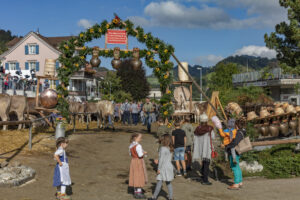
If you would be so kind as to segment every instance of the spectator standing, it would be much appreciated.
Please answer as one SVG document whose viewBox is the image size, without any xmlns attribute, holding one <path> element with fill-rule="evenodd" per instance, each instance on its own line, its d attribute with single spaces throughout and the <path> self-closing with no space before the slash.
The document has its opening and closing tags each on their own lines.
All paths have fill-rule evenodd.
<svg viewBox="0 0 300 200">
<path fill-rule="evenodd" d="M 147 130 L 150 134 L 151 130 L 151 125 L 153 121 L 151 120 L 153 120 L 152 116 L 154 112 L 153 104 L 151 103 L 149 98 L 146 98 L 146 102 L 143 107 L 144 115 L 145 113 L 146 119 Z"/>
<path fill-rule="evenodd" d="M 192 148 L 194 140 L 194 132 L 195 128 L 193 126 L 190 122 L 190 118 L 188 116 L 184 121 L 184 122 L 181 127 L 181 129 L 185 132 L 186 136 L 186 142 L 185 157 L 187 168 L 187 170 L 191 170 L 192 158 L 192 153 L 191 155 L 192 149 Z"/>
<path fill-rule="evenodd" d="M 123 103 L 121 107 L 122 107 L 123 115 L 123 123 L 125 126 L 125 124 L 127 120 L 127 124 L 130 125 L 130 112 L 131 106 L 128 101 L 128 98 L 127 100 L 126 98 L 125 103 Z"/>
<path fill-rule="evenodd" d="M 136 102 L 133 102 L 131 105 L 131 107 L 132 121 L 134 125 L 137 125 L 138 121 L 139 106 L 138 105 Z"/>
<path fill-rule="evenodd" d="M 185 177 L 187 175 L 186 170 L 186 166 L 184 157 L 185 151 L 186 140 L 186 136 L 185 132 L 181 129 L 180 128 L 180 124 L 179 122 L 175 122 L 175 129 L 172 133 L 172 138 L 175 150 L 174 151 L 174 159 L 176 163 L 177 171 L 177 176 L 181 176 L 181 169 L 180 162 L 181 164 L 183 169 L 183 173 Z"/>
</svg>

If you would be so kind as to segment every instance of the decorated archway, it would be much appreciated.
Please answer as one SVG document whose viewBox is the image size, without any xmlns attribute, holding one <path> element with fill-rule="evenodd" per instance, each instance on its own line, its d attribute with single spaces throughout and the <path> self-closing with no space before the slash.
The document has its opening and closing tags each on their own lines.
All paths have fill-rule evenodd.
<svg viewBox="0 0 300 200">
<path fill-rule="evenodd" d="M 145 58 L 145 62 L 149 67 L 153 69 L 154 74 L 158 79 L 162 96 L 160 100 L 161 106 L 161 113 L 165 118 L 170 116 L 173 112 L 172 101 L 171 103 L 172 93 L 169 87 L 172 82 L 172 78 L 170 72 L 173 68 L 173 63 L 169 60 L 174 51 L 174 48 L 158 38 L 153 37 L 151 33 L 144 33 L 144 29 L 139 26 L 135 28 L 133 23 L 129 20 L 123 21 L 116 15 L 115 18 L 109 22 L 105 20 L 100 24 L 96 24 L 85 31 L 67 41 L 61 43 L 59 48 L 62 53 L 59 58 L 61 66 L 58 70 L 58 77 L 62 83 L 57 87 L 58 95 L 58 109 L 64 117 L 68 117 L 69 112 L 68 109 L 68 103 L 66 99 L 68 92 L 67 88 L 71 75 L 75 72 L 79 70 L 79 66 L 86 64 L 86 55 L 93 55 L 93 48 L 85 46 L 86 43 L 104 36 L 111 29 L 119 29 L 126 30 L 128 36 L 136 37 L 139 42 L 145 44 L 147 48 L 139 50 L 139 58 Z M 114 58 L 114 50 L 106 48 L 101 49 L 99 47 L 96 51 L 99 57 L 107 57 Z M 119 57 L 123 59 L 133 57 L 134 51 L 124 49 L 119 52 Z M 158 54 L 159 59 L 155 59 L 155 54 Z"/>
</svg>

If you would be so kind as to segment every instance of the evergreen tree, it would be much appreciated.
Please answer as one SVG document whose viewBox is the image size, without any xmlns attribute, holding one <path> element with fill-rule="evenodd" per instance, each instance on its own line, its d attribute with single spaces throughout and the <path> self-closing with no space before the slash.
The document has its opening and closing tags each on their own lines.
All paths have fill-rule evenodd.
<svg viewBox="0 0 300 200">
<path fill-rule="evenodd" d="M 126 92 L 131 94 L 132 98 L 135 100 L 140 100 L 145 98 L 149 95 L 150 87 L 148 82 L 147 81 L 144 68 L 142 68 L 135 70 L 131 64 L 130 59 L 127 59 L 123 60 L 121 65 L 119 69 L 117 71 L 117 75 L 120 77 L 122 85 L 122 89 Z"/>
<path fill-rule="evenodd" d="M 300 0 L 279 0 L 280 5 L 288 9 L 288 17 L 289 23 L 283 22 L 275 26 L 275 32 L 273 32 L 269 35 L 265 33 L 265 40 L 266 46 L 272 49 L 275 49 L 277 53 L 277 58 L 280 62 L 281 67 L 286 71 L 297 74 L 300 74 Z"/>
</svg>

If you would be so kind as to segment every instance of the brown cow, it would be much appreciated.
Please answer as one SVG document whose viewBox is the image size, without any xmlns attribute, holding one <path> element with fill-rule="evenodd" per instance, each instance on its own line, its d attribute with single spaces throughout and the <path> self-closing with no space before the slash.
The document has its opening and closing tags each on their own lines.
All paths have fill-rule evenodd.
<svg viewBox="0 0 300 200">
<path fill-rule="evenodd" d="M 17 115 L 18 121 L 21 121 L 25 119 L 24 115 L 27 109 L 27 115 L 28 113 L 27 98 L 25 96 L 17 95 L 13 95 L 15 96 L 11 96 L 11 100 L 9 112 L 10 113 L 14 112 Z M 19 124 L 18 127 L 18 129 L 20 129 L 22 128 L 22 124 Z M 25 128 L 25 125 L 24 126 Z"/>
<path fill-rule="evenodd" d="M 83 121 L 84 117 L 83 114 L 79 114 L 77 115 L 76 113 L 84 113 L 85 111 L 85 104 L 78 102 L 74 102 L 70 101 L 69 104 L 69 111 L 72 116 L 71 117 L 72 121 L 71 119 L 71 123 L 73 123 L 73 113 L 75 113 L 76 115 L 74 116 L 76 121 L 76 116 L 78 116 L 78 118 L 79 122 L 83 122 L 84 120 Z"/>
<path fill-rule="evenodd" d="M 9 119 L 9 112 L 11 100 L 10 96 L 7 94 L 0 94 L 0 116 L 2 121 L 8 121 Z M 7 130 L 7 125 L 4 125 L 3 128 L 3 130 Z"/>
<path fill-rule="evenodd" d="M 24 119 L 24 114 L 26 109 L 27 107 L 28 108 L 27 103 L 27 100 L 25 96 L 16 95 L 12 96 L 10 96 L 6 94 L 0 94 L 0 116 L 3 122 L 4 121 L 8 121 L 9 119 L 9 115 L 10 113 L 14 113 L 16 114 L 19 121 L 25 120 Z M 7 130 L 7 125 L 3 125 L 3 130 Z M 21 129 L 22 128 L 22 124 L 19 124 L 17 129 Z M 28 110 L 27 108 L 27 112 L 28 112 Z"/>
<path fill-rule="evenodd" d="M 108 119 L 110 116 L 112 128 L 115 129 L 114 127 L 113 120 L 114 108 L 114 104 L 110 101 L 106 100 L 102 100 L 97 102 L 97 111 L 100 117 L 101 123 L 101 127 L 107 128 L 109 125 L 110 124 L 106 124 L 107 120 L 110 120 Z"/>
</svg>

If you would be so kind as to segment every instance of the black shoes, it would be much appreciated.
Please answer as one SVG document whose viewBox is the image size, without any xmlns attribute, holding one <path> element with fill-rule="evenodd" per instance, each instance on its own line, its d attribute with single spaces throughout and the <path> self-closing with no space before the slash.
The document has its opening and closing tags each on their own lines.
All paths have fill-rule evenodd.
<svg viewBox="0 0 300 200">
<path fill-rule="evenodd" d="M 205 185 L 212 185 L 212 183 L 208 181 L 207 182 L 203 182 L 200 184 Z"/>
</svg>

